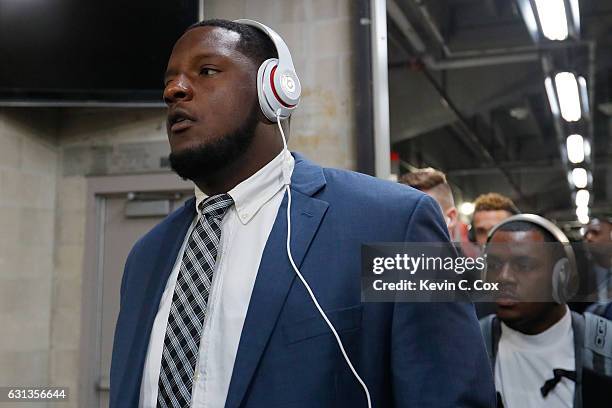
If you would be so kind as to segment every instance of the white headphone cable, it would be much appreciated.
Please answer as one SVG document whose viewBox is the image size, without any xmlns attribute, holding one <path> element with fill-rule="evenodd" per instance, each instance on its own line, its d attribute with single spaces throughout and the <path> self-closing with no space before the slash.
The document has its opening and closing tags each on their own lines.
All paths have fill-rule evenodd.
<svg viewBox="0 0 612 408">
<path fill-rule="evenodd" d="M 355 377 L 362 387 L 367 397 L 368 408 L 372 408 L 370 393 L 365 383 L 356 371 L 347 354 L 340 338 L 336 330 L 321 307 L 312 290 L 294 262 L 292 255 L 290 246 L 291 228 L 291 216 L 290 218 L 292 196 L 291 198 L 290 181 L 288 171 L 285 166 L 285 162 L 283 162 L 283 174 L 285 184 L 285 188 L 288 197 L 287 210 L 287 233 L 286 248 L 288 257 L 295 272 L 303 284 L 320 314 L 327 324 L 334 335 L 341 352 L 347 364 Z M 284 132 L 280 122 L 280 109 L 276 113 L 278 127 L 282 137 L 284 147 L 283 150 L 284 155 L 290 154 L 288 150 Z M 284 160 L 288 159 L 287 156 Z"/>
</svg>

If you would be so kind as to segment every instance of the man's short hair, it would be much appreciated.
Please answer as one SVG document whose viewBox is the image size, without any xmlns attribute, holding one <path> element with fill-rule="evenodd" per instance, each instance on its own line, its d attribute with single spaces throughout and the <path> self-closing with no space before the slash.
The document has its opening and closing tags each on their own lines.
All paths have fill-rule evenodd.
<svg viewBox="0 0 612 408">
<path fill-rule="evenodd" d="M 198 27 L 220 27 L 240 34 L 240 39 L 237 45 L 237 50 L 252 60 L 258 66 L 264 61 L 270 58 L 278 58 L 277 50 L 273 42 L 267 35 L 257 28 L 243 24 L 228 20 L 220 19 L 208 19 L 193 24 L 186 29 L 185 32 Z"/>
<path fill-rule="evenodd" d="M 514 215 L 520 213 L 518 208 L 511 199 L 503 195 L 496 193 L 488 193 L 478 196 L 474 204 L 475 206 L 474 212 L 485 211 L 498 211 L 502 210 Z"/>
<path fill-rule="evenodd" d="M 422 191 L 426 191 L 430 194 L 437 200 L 441 207 L 445 210 L 454 206 L 454 201 L 451 189 L 443 172 L 430 168 L 424 168 L 405 174 L 400 177 L 400 183 L 405 184 Z"/>
</svg>

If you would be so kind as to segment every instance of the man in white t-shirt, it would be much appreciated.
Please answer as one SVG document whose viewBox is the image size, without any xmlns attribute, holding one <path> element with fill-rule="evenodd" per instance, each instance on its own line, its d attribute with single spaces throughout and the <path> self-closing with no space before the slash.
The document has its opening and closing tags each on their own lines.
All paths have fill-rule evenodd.
<svg viewBox="0 0 612 408">
<path fill-rule="evenodd" d="M 554 224 L 539 216 L 525 214 L 511 217 L 500 224 L 490 232 L 486 249 L 487 259 L 486 279 L 498 282 L 500 291 L 496 300 L 496 314 L 484 318 L 481 322 L 494 373 L 499 406 L 514 408 L 548 407 L 553 408 L 590 406 L 583 403 L 582 393 L 583 377 L 583 366 L 590 366 L 592 355 L 583 351 L 598 340 L 591 340 L 592 327 L 600 326 L 606 328 L 610 326 L 607 320 L 592 316 L 585 318 L 570 311 L 565 303 L 575 289 L 577 278 L 575 257 L 566 237 Z M 604 360 L 612 349 L 608 343 L 602 350 Z"/>
</svg>

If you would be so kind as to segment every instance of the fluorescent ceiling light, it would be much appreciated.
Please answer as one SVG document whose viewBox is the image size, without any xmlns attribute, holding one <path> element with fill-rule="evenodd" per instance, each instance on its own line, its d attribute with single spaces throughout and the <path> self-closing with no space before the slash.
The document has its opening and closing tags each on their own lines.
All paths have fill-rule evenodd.
<svg viewBox="0 0 612 408">
<path fill-rule="evenodd" d="M 535 0 L 536 7 L 543 35 L 550 40 L 565 40 L 568 36 L 569 32 L 568 27 L 568 22 L 565 7 L 563 0 Z"/>
<path fill-rule="evenodd" d="M 584 140 L 584 154 L 586 158 L 590 157 L 591 153 L 591 145 L 589 141 L 588 140 Z"/>
<path fill-rule="evenodd" d="M 528 31 L 534 40 L 536 42 L 539 38 L 538 26 L 534 12 L 529 0 L 519 0 L 518 3 L 519 8 L 522 15 Z"/>
<path fill-rule="evenodd" d="M 580 96 L 582 99 L 581 103 L 584 108 L 584 111 L 588 114 L 590 111 L 590 107 L 589 102 L 587 85 L 586 80 L 584 77 L 580 76 L 578 77 L 578 81 L 580 88 Z"/>
<path fill-rule="evenodd" d="M 587 215 L 588 217 L 589 211 L 589 207 L 587 206 L 578 206 L 576 209 L 576 215 L 578 216 L 583 215 Z"/>
<path fill-rule="evenodd" d="M 559 101 L 561 115 L 567 122 L 574 122 L 579 120 L 582 114 L 578 86 L 575 75 L 569 72 L 560 72 L 555 75 L 555 84 Z"/>
<path fill-rule="evenodd" d="M 582 214 L 577 214 L 578 221 L 582 224 L 585 225 L 589 223 L 590 219 L 588 213 L 586 214 L 580 213 Z"/>
<path fill-rule="evenodd" d="M 580 30 L 580 15 L 579 4 L 579 0 L 570 0 L 570 6 L 571 12 L 573 19 L 573 23 L 576 30 L 578 33 Z"/>
<path fill-rule="evenodd" d="M 572 182 L 576 188 L 577 188 L 581 189 L 586 187 L 588 183 L 588 175 L 586 169 L 582 168 L 576 168 L 572 170 L 571 179 L 572 177 Z"/>
<path fill-rule="evenodd" d="M 577 134 L 573 134 L 568 136 L 566 140 L 566 149 L 568 158 L 571 163 L 577 164 L 583 162 L 585 157 L 585 145 L 584 140 L 582 136 Z"/>
<path fill-rule="evenodd" d="M 555 93 L 551 78 L 547 77 L 545 80 L 545 85 L 546 93 L 548 98 L 551 111 L 555 117 L 558 117 L 560 113 L 559 110 Z"/>
<path fill-rule="evenodd" d="M 590 198 L 590 194 L 588 190 L 584 189 L 583 189 L 576 191 L 575 202 L 575 203 L 577 207 L 588 207 L 589 202 Z"/>
<path fill-rule="evenodd" d="M 470 202 L 465 202 L 460 205 L 459 210 L 462 214 L 466 215 L 470 215 L 474 212 L 475 208 L 474 203 Z"/>
<path fill-rule="evenodd" d="M 588 224 L 589 220 L 589 207 L 587 206 L 580 206 L 576 208 L 576 215 L 579 221 L 583 224 Z"/>
<path fill-rule="evenodd" d="M 545 39 L 553 41 L 561 41 L 566 40 L 570 37 L 577 39 L 580 37 L 580 29 L 581 29 L 579 0 L 516 0 L 517 5 L 525 23 L 528 32 L 534 42 L 538 43 Z"/>
</svg>

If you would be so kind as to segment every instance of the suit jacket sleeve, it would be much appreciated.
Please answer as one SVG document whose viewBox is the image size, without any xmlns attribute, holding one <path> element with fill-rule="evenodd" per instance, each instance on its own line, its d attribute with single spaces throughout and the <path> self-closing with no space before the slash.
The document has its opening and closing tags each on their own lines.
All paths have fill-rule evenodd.
<svg viewBox="0 0 612 408">
<path fill-rule="evenodd" d="M 116 330 L 114 336 L 112 359 L 110 377 L 110 406 L 113 407 L 118 406 L 119 402 L 117 400 L 118 391 L 120 387 L 120 379 L 117 367 L 121 365 L 119 361 L 125 359 L 125 350 L 128 350 L 128 346 L 120 335 L 118 330 Z M 120 290 L 120 308 L 126 307 L 125 296 L 127 290 L 129 276 L 134 256 L 138 244 L 137 242 L 127 257 L 122 278 Z"/>
<path fill-rule="evenodd" d="M 495 393 L 492 372 L 488 360 L 473 305 L 467 302 L 439 303 L 398 303 L 394 305 L 392 328 L 392 339 L 391 352 L 394 401 L 396 407 L 495 407 Z M 424 196 L 419 201 L 407 224 L 405 242 L 449 242 L 449 236 L 438 205 L 430 196 Z"/>
</svg>

